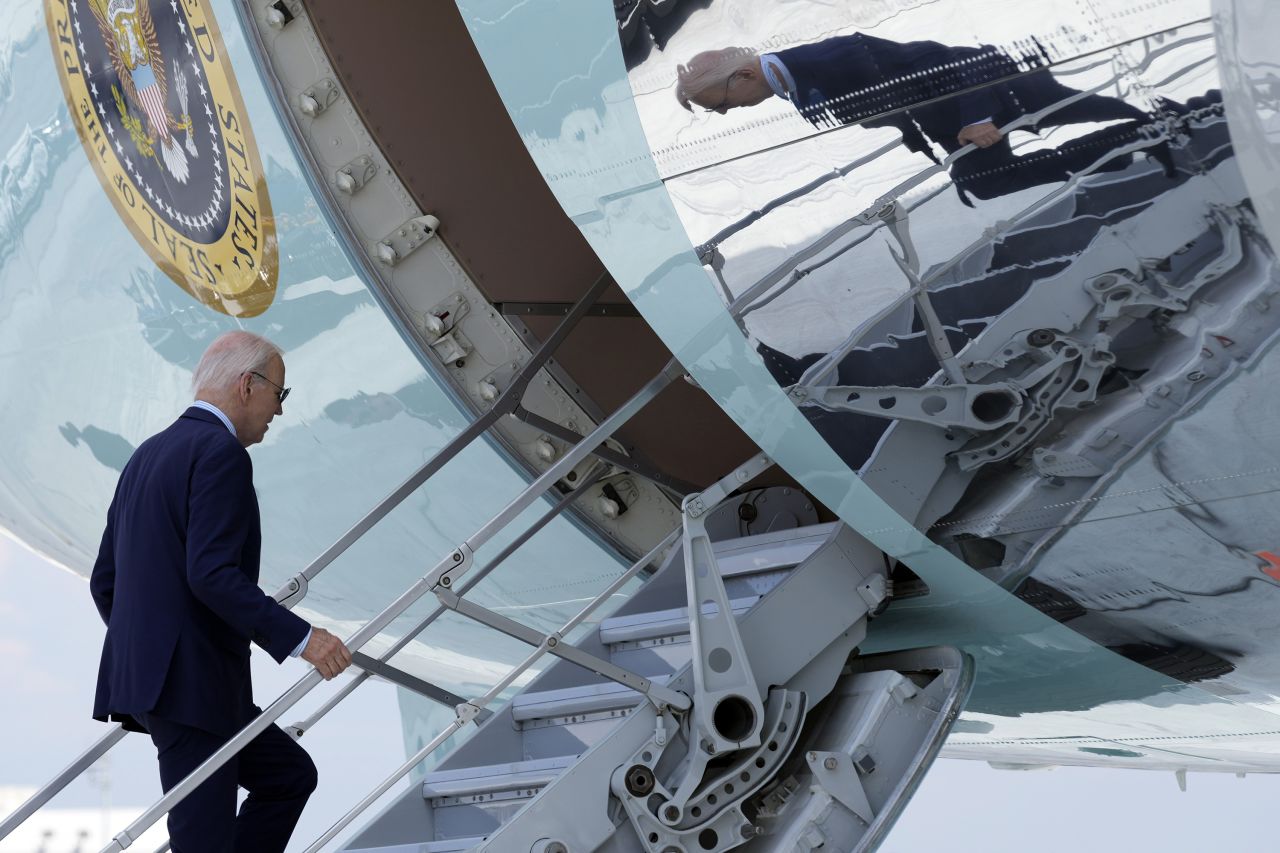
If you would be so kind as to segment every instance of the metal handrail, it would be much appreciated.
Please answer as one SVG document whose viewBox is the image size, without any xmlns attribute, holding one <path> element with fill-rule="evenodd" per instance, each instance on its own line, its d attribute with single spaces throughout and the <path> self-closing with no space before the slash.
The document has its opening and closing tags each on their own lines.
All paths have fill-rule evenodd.
<svg viewBox="0 0 1280 853">
<path fill-rule="evenodd" d="M 1084 178 L 1095 173 L 1110 160 L 1141 150 L 1159 141 L 1161 137 L 1154 137 L 1112 150 L 1047 194 L 1037 199 L 1002 224 L 1001 231 L 1007 231 L 1023 222 L 1045 207 L 1055 202 L 1077 187 Z M 798 385 L 811 386 L 817 384 L 846 357 L 859 341 L 856 331 L 842 345 L 809 366 L 797 382 Z M 931 285 L 970 255 L 986 246 L 994 235 L 989 231 L 942 264 L 934 268 L 927 277 L 922 278 L 913 286 L 927 299 Z M 1213 60 L 1202 60 L 1187 65 L 1160 81 L 1161 84 L 1169 82 Z"/>
<path fill-rule="evenodd" d="M 602 478 L 598 472 L 585 478 L 581 485 L 572 492 L 561 497 L 550 509 L 483 566 L 468 576 L 458 590 L 458 594 L 464 595 L 496 569 L 517 550 Z M 286 727 L 286 731 L 298 739 L 352 692 L 372 676 L 368 671 L 362 670 L 306 719 Z M 441 606 L 414 625 L 408 632 L 380 655 L 379 662 L 387 663 L 411 642 L 448 608 Z"/>
<path fill-rule="evenodd" d="M 575 628 L 600 606 L 645 568 L 680 536 L 682 528 L 677 526 L 668 536 L 602 591 L 559 629 L 547 635 L 543 640 L 521 663 L 511 669 L 504 677 L 481 696 L 465 704 L 481 711 L 496 699 L 536 662 L 552 649 L 555 641 Z M 452 723 L 387 777 L 303 852 L 314 853 L 330 841 L 407 773 L 434 752 L 466 723 L 461 714 Z"/>
<path fill-rule="evenodd" d="M 475 552 L 521 514 L 557 481 L 570 471 L 673 381 L 684 373 L 681 365 L 673 358 L 660 373 L 538 477 L 505 507 L 347 640 L 348 648 L 356 652 L 389 625 L 426 593 L 451 586 L 453 575 L 465 573 Z M 212 755 L 116 836 L 100 853 L 121 853 L 154 823 L 207 779 L 277 719 L 322 681 L 319 671 L 313 668 Z"/>
<path fill-rule="evenodd" d="M 303 571 L 288 580 L 272 597 L 290 609 L 305 597 L 309 583 L 313 579 L 404 500 L 502 417 L 518 408 L 529 383 L 611 282 L 608 274 L 600 276 L 560 322 L 554 332 L 534 352 L 495 401 L 492 407 L 460 432 L 350 528 L 333 544 L 312 561 Z M 119 723 L 115 726 L 30 797 L 0 823 L 0 841 L 5 838 L 124 738 L 127 732 Z"/>
<path fill-rule="evenodd" d="M 1055 70 L 1068 63 L 1073 63 L 1100 54 L 1107 54 L 1136 43 L 1157 39 L 1174 32 L 1200 24 L 1211 23 L 1211 16 L 1181 22 L 1158 31 L 1140 35 L 1074 56 L 1020 69 L 1016 72 L 966 88 L 912 102 L 909 106 L 904 106 L 866 115 L 848 125 L 838 123 L 800 138 L 791 139 L 728 157 L 724 159 L 664 175 L 659 179 L 664 182 L 675 180 L 694 173 L 783 148 L 801 141 L 806 141 L 843 130 L 850 126 L 880 119 L 968 93 L 988 86 L 1010 81 L 1044 70 Z M 679 147 L 697 146 L 707 142 L 714 142 L 717 138 L 737 131 L 727 131 L 695 140 Z M 782 118 L 781 113 L 753 123 L 751 127 L 772 124 Z M 659 154 L 675 149 L 669 147 L 652 153 Z M 1073 72 L 1070 68 L 1061 72 L 1064 76 Z"/>
<path fill-rule="evenodd" d="M 769 201 L 765 205 L 723 228 L 707 240 L 695 247 L 695 252 L 701 256 L 716 249 L 724 241 L 758 221 L 769 213 L 788 203 L 804 196 L 835 179 L 845 177 L 854 170 L 886 156 L 901 145 L 901 139 L 897 139 L 843 166 L 838 167 L 806 184 Z M 1063 70 L 1059 76 L 1070 76 L 1082 73 L 1110 63 L 1110 58 L 1078 67 Z M 1112 78 L 1112 82 L 1119 80 L 1118 76 Z M 960 93 L 956 93 L 947 97 L 954 97 Z M 871 118 L 881 118 L 884 116 L 875 116 Z M 804 137 L 803 141 L 812 137 Z M 853 122 L 857 125 L 863 122 Z"/>
<path fill-rule="evenodd" d="M 867 209 L 842 223 L 768 273 L 731 302 L 727 310 L 738 320 L 774 300 L 815 268 L 797 269 L 795 263 L 818 254 L 851 231 L 869 226 L 870 232 L 858 242 L 863 241 L 884 224 L 874 219 L 874 213 L 891 200 L 921 185 L 934 176 L 945 172 L 961 158 L 977 150 L 977 146 L 969 144 L 954 152 L 941 162 L 925 168 L 878 197 Z M 900 143 L 895 141 L 850 164 L 825 175 L 777 199 L 722 230 L 698 248 L 705 254 L 714 249 L 721 241 L 756 222 L 785 203 L 807 194 L 825 183 L 884 156 Z M 1035 113 L 1022 115 L 999 129 L 1005 134 L 1029 125 L 1033 126 L 1054 112 L 1108 88 L 1130 73 L 1146 69 L 1159 57 L 1176 49 L 1213 38 L 1212 33 L 1184 38 L 1148 52 L 1140 64 L 1122 74 L 1115 75 L 1104 83 L 1054 103 Z M 789 274 L 792 278 L 765 299 L 756 301 Z M 942 193 L 936 191 L 908 208 L 911 212 Z M 1197 62 L 1168 78 L 1165 82 L 1201 64 Z M 1105 63 L 1096 63 L 1075 72 L 1082 72 Z M 839 254 L 852 247 L 844 247 Z"/>
<path fill-rule="evenodd" d="M 520 534 L 492 559 L 474 573 L 467 576 L 465 583 L 458 588 L 458 595 L 464 595 L 484 579 L 525 543 L 602 478 L 601 472 L 589 474 L 574 491 L 561 497 L 548 511 Z M 296 740 L 300 738 L 356 689 L 377 674 L 364 667 L 305 720 L 288 725 L 282 729 Z M 441 606 L 422 619 L 376 659 L 380 663 L 387 663 L 442 614 L 447 609 Z M 171 847 L 167 840 L 157 848 L 153 853 L 166 853 Z M 477 722 L 483 721 L 477 716 Z"/>
</svg>

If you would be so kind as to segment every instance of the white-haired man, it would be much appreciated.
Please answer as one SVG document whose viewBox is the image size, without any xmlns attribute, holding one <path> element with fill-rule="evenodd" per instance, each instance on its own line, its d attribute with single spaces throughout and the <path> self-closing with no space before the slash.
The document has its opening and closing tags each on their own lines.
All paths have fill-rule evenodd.
<svg viewBox="0 0 1280 853">
<path fill-rule="evenodd" d="M 93 717 L 120 721 L 128 728 L 149 732 L 157 749 L 162 785 L 167 792 L 261 711 L 253 704 L 249 660 L 251 640 L 279 661 L 299 655 L 330 679 L 350 665 L 351 655 L 339 638 L 289 612 L 258 587 L 261 530 L 248 447 L 261 441 L 288 394 L 282 353 L 270 340 L 240 330 L 222 335 L 209 346 L 192 376 L 195 401 L 169 428 L 143 442 L 127 463 L 117 486 L 89 586 L 106 628 Z M 170 812 L 168 826 L 174 852 L 283 851 L 317 779 L 314 765 L 299 745 L 273 724 Z M 237 787 L 250 792 L 236 815 Z"/>
<path fill-rule="evenodd" d="M 900 43 L 856 32 L 771 53 L 734 47 L 703 51 L 679 68 L 676 95 L 681 105 L 723 114 L 731 109 L 756 105 L 776 96 L 790 102 L 809 123 L 822 127 L 850 124 L 898 129 L 905 147 L 939 162 L 930 141 L 950 155 L 971 142 L 978 148 L 957 160 L 949 170 L 962 199 L 968 205 L 967 192 L 985 200 L 1037 185 L 1061 181 L 1098 162 L 1101 170 L 1123 169 L 1133 161 L 1129 153 L 1105 155 L 1138 139 L 1142 128 L 1151 123 L 1151 115 L 1119 98 L 1077 91 L 1059 83 L 1043 65 L 1044 55 L 1030 55 L 1020 63 L 994 46 L 956 47 L 930 41 Z M 1068 124 L 1119 122 L 1052 148 L 1017 156 L 998 127 L 1051 106 L 1056 107 L 1027 132 Z M 1171 177 L 1175 169 L 1167 144 L 1157 144 L 1147 149 Z M 1162 108 L 1176 104 L 1161 98 Z"/>
</svg>

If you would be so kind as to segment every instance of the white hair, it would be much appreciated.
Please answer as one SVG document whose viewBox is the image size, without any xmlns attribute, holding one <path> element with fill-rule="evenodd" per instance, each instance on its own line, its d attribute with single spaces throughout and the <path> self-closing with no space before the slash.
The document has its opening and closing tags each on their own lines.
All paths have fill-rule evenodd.
<svg viewBox="0 0 1280 853">
<path fill-rule="evenodd" d="M 192 389 L 194 393 L 226 391 L 234 387 L 244 373 L 264 371 L 273 357 L 284 358 L 279 347 L 264 337 L 245 331 L 231 331 L 220 336 L 207 348 L 192 375 Z"/>
<path fill-rule="evenodd" d="M 727 86 L 729 76 L 752 63 L 758 56 L 757 51 L 742 47 L 729 47 L 720 49 L 705 51 L 692 57 L 688 63 L 678 67 L 676 97 L 683 108 L 691 111 L 691 99 L 709 89 Z"/>
</svg>

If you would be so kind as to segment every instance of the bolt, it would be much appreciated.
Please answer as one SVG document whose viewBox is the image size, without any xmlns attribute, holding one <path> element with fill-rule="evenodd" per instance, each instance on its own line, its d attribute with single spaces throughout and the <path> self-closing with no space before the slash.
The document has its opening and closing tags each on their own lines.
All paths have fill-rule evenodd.
<svg viewBox="0 0 1280 853">
<path fill-rule="evenodd" d="M 555 648 L 558 644 L 557 638 L 553 637 L 549 637 L 547 640 L 547 648 Z"/>
<path fill-rule="evenodd" d="M 824 765 L 825 769 L 832 771 L 836 769 L 837 765 L 837 761 L 835 757 L 829 757 L 824 760 Z"/>
<path fill-rule="evenodd" d="M 441 586 L 447 587 L 451 586 L 451 579 L 447 576 L 443 576 L 440 580 Z"/>
<path fill-rule="evenodd" d="M 454 562 L 462 562 L 462 555 L 458 552 L 454 552 L 453 557 Z"/>
<path fill-rule="evenodd" d="M 809 752 L 807 756 L 808 761 L 812 762 L 817 760 L 817 752 Z"/>
</svg>

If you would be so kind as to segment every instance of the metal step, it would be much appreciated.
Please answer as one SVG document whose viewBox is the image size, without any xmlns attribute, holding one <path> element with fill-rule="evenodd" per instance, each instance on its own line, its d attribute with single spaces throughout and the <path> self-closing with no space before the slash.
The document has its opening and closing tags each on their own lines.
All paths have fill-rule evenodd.
<svg viewBox="0 0 1280 853">
<path fill-rule="evenodd" d="M 599 631 L 601 641 L 610 646 L 631 642 L 639 642 L 669 637 L 687 637 L 689 632 L 689 613 L 688 606 L 626 616 L 612 617 L 602 621 Z M 749 610 L 762 596 L 757 594 L 730 600 L 730 605 L 735 616 L 740 616 Z"/>
<path fill-rule="evenodd" d="M 459 853 L 471 849 L 484 840 L 483 836 L 451 839 L 442 841 L 424 842 L 364 848 L 348 848 L 344 853 Z"/>
<path fill-rule="evenodd" d="M 565 717 L 578 716 L 612 710 L 627 710 L 640 701 L 640 694 L 636 691 L 617 683 L 609 682 L 519 695 L 512 700 L 512 717 L 518 724 Z M 653 680 L 665 686 L 670 677 L 660 676 Z"/>
<path fill-rule="evenodd" d="M 433 814 L 434 842 L 460 842 L 464 839 L 482 837 L 493 831 L 512 816 L 540 791 L 577 760 L 577 753 L 546 758 L 433 772 L 424 776 L 421 792 Z M 462 850 L 467 847 L 425 848 L 442 851 Z"/>
<path fill-rule="evenodd" d="M 530 760 L 584 752 L 606 735 L 642 701 L 641 694 L 623 685 L 609 683 L 584 685 L 521 695 L 513 701 L 511 711 L 513 721 L 522 734 L 522 758 Z M 670 676 L 663 675 L 654 677 L 655 682 L 665 685 Z"/>
<path fill-rule="evenodd" d="M 585 684 L 523 694 L 513 699 L 511 707 L 512 720 L 522 733 L 522 759 L 531 760 L 586 751 L 632 711 L 641 700 L 640 694 L 622 685 L 593 681 Z M 598 638 L 607 647 L 614 662 L 650 677 L 657 683 L 665 685 L 673 672 L 687 664 L 690 652 L 688 607 L 680 607 L 610 618 L 602 622 Z M 761 598 L 758 594 L 730 602 L 735 616 L 743 615 Z"/>
</svg>

